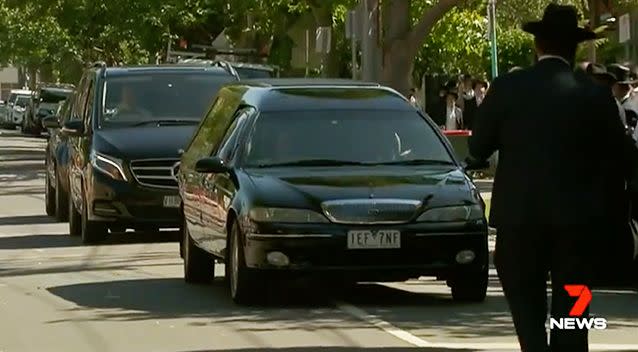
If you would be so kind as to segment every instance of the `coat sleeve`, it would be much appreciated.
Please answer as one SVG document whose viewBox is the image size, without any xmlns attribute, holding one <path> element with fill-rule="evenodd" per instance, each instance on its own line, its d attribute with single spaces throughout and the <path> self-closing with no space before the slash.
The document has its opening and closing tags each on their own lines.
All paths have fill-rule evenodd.
<svg viewBox="0 0 638 352">
<path fill-rule="evenodd" d="M 497 78 L 491 85 L 481 105 L 480 104 L 474 114 L 473 123 L 472 134 L 468 142 L 469 150 L 471 157 L 481 161 L 485 161 L 498 149 L 499 139 L 498 135 L 500 126 L 500 122 L 505 112 L 505 102 L 503 94 L 502 81 Z"/>
</svg>

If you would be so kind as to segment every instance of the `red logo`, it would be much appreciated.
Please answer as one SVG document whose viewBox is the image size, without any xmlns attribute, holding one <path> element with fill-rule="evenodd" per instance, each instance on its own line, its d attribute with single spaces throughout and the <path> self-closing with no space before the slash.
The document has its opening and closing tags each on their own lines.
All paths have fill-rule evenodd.
<svg viewBox="0 0 638 352">
<path fill-rule="evenodd" d="M 569 313 L 569 316 L 576 317 L 582 316 L 584 312 L 590 303 L 592 299 L 592 295 L 590 289 L 585 285 L 565 285 L 564 287 L 568 294 L 572 297 L 578 297 L 578 298 Z"/>
</svg>

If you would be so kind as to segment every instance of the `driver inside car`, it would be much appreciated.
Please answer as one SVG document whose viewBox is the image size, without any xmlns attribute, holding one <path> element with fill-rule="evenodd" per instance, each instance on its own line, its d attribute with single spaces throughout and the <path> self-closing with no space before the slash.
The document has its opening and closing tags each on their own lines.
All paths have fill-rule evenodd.
<svg viewBox="0 0 638 352">
<path fill-rule="evenodd" d="M 117 106 L 115 110 L 115 116 L 122 116 L 149 117 L 151 116 L 151 113 L 147 110 L 141 107 L 137 104 L 137 100 L 135 95 L 132 89 L 128 86 L 124 86 L 121 90 L 121 97 L 120 102 Z"/>
</svg>

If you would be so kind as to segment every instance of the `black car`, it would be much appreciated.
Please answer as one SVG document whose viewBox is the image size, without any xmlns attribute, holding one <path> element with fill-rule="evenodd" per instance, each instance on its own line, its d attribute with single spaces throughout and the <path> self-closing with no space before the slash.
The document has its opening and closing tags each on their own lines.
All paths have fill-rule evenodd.
<svg viewBox="0 0 638 352">
<path fill-rule="evenodd" d="M 68 221 L 68 213 L 69 207 L 68 202 L 69 180 L 68 173 L 70 160 L 69 155 L 69 151 L 68 136 L 60 132 L 59 126 L 64 125 L 69 119 L 71 111 L 76 95 L 72 93 L 56 111 L 53 115 L 43 118 L 42 122 L 44 126 L 48 131 L 47 144 L 45 150 L 45 167 L 46 171 L 45 184 L 45 207 L 47 215 L 53 216 L 59 221 Z"/>
<path fill-rule="evenodd" d="M 335 80 L 276 80 L 246 81 L 223 87 L 182 157 L 179 178 L 180 194 L 183 200 L 184 225 L 181 252 L 187 282 L 200 282 L 212 279 L 215 260 L 224 260 L 232 298 L 237 302 L 248 302 L 259 298 L 272 275 L 310 274 L 319 277 L 340 277 L 340 281 L 394 281 L 430 275 L 446 280 L 456 300 L 481 301 L 485 298 L 488 279 L 488 231 L 483 200 L 461 163 L 456 159 L 449 143 L 431 119 L 417 111 L 405 98 L 395 91 L 375 84 Z"/>
<path fill-rule="evenodd" d="M 43 85 L 33 93 L 31 103 L 27 112 L 22 121 L 21 132 L 36 135 L 40 135 L 44 128 L 42 121 L 45 118 L 51 116 L 55 116 L 55 114 L 60 102 L 65 100 L 72 94 L 74 87 L 71 85 L 56 85 L 51 84 L 47 85 Z"/>
<path fill-rule="evenodd" d="M 85 72 L 79 84 L 69 118 L 64 124 L 61 133 L 66 136 L 69 149 L 68 170 L 57 175 L 68 173 L 69 221 L 71 235 L 81 235 L 84 244 L 102 240 L 110 232 L 120 232 L 129 229 L 144 231 L 156 231 L 162 228 L 177 228 L 182 224 L 179 209 L 181 203 L 178 193 L 176 176 L 181 150 L 188 142 L 213 97 L 222 85 L 237 80 L 236 76 L 223 68 L 198 66 L 172 65 L 128 67 L 108 67 L 101 62 Z"/>
</svg>

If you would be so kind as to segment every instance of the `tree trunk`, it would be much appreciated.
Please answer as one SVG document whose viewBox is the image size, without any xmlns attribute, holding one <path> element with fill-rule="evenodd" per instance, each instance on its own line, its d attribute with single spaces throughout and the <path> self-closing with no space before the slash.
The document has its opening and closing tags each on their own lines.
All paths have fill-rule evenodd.
<svg viewBox="0 0 638 352">
<path fill-rule="evenodd" d="M 51 64 L 47 63 L 40 66 L 40 80 L 43 82 L 47 82 L 51 83 L 55 82 L 55 76 L 53 71 L 53 67 Z"/>
<path fill-rule="evenodd" d="M 413 65 L 419 49 L 424 42 L 433 27 L 444 15 L 458 4 L 461 0 L 440 0 L 425 13 L 414 27 L 410 28 L 409 22 L 411 0 L 393 0 L 383 9 L 388 13 L 384 14 L 386 32 L 384 36 L 382 82 L 407 96 L 411 87 Z"/>
<path fill-rule="evenodd" d="M 331 43 L 330 52 L 324 56 L 324 60 L 323 75 L 326 77 L 339 77 L 340 73 L 340 63 L 337 50 L 336 52 L 336 40 L 334 35 L 333 20 L 332 1 L 327 1 L 323 2 L 319 1 L 315 2 L 312 1 L 308 3 L 310 4 L 315 22 L 318 27 L 330 27 L 332 32 L 331 35 Z M 315 3 L 321 3 L 320 7 Z"/>
</svg>

